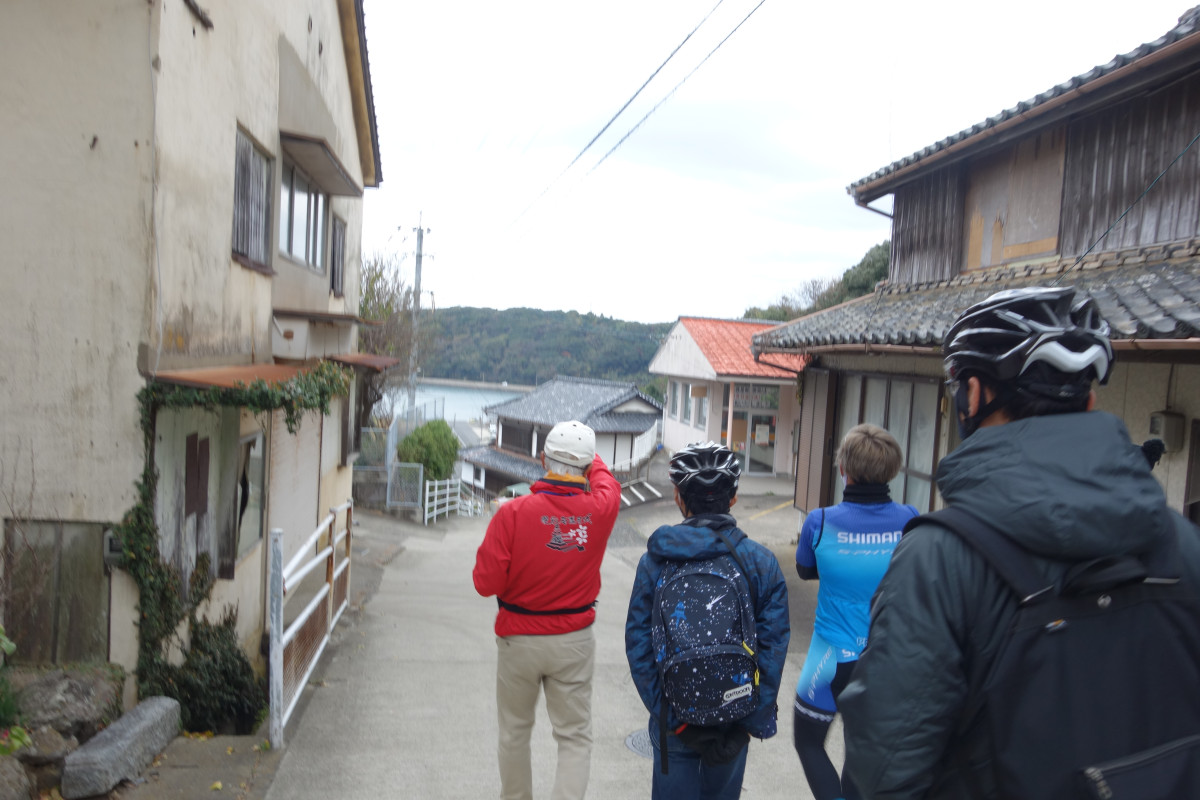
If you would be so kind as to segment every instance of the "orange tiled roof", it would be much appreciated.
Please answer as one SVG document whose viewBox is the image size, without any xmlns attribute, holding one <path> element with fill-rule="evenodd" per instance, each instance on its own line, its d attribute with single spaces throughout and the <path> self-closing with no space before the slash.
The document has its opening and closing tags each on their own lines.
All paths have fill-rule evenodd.
<svg viewBox="0 0 1200 800">
<path fill-rule="evenodd" d="M 756 362 L 751 351 L 751 336 L 774 327 L 776 323 L 711 319 L 682 316 L 679 320 L 718 375 L 777 378 L 794 378 L 796 371 L 802 370 L 806 359 L 801 356 L 786 354 L 772 354 L 764 356 L 764 360 L 789 367 L 790 371 L 774 367 L 762 362 Z"/>
</svg>

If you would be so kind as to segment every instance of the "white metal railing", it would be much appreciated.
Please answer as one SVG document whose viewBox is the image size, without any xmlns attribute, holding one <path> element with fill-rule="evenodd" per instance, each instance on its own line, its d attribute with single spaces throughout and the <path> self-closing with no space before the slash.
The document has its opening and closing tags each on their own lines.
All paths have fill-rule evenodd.
<svg viewBox="0 0 1200 800">
<path fill-rule="evenodd" d="M 272 529 L 269 534 L 269 610 L 270 644 L 269 664 L 270 742 L 273 748 L 283 747 L 283 730 L 337 623 L 348 606 L 351 571 L 351 531 L 353 523 L 353 499 L 331 510 L 285 566 L 282 560 L 282 529 Z M 284 628 L 284 605 L 289 596 L 311 588 L 315 582 L 303 580 L 322 565 L 326 566 L 324 580 L 316 587 L 310 600 L 288 627 Z M 344 526 L 338 527 L 339 517 L 344 519 Z M 339 549 L 344 554 L 339 562 Z M 319 546 L 314 555 L 308 555 Z"/>
<path fill-rule="evenodd" d="M 452 478 L 446 480 L 425 482 L 423 509 L 424 524 L 428 525 L 432 519 L 435 523 L 440 516 L 447 516 L 452 512 L 460 516 L 478 516 L 483 514 L 486 506 L 485 502 L 477 496 L 458 479 Z"/>
<path fill-rule="evenodd" d="M 614 463 L 610 468 L 614 473 L 627 472 L 632 472 L 649 460 L 656 450 L 658 442 L 658 428 L 657 424 L 635 438 L 632 445 L 631 454 L 629 459 Z"/>
</svg>

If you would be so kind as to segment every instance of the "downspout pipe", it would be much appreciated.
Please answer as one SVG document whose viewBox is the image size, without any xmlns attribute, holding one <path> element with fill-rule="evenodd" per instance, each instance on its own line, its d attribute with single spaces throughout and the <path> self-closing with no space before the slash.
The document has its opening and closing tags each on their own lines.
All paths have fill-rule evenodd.
<svg viewBox="0 0 1200 800">
<path fill-rule="evenodd" d="M 761 363 L 774 368 L 789 372 L 798 376 L 803 374 L 803 368 L 799 369 L 778 364 L 768 361 L 763 361 L 760 357 L 764 354 L 760 352 L 754 352 L 754 359 L 756 363 Z M 807 360 L 804 365 L 807 366 L 809 362 Z M 811 361 L 811 356 L 807 358 Z"/>
<path fill-rule="evenodd" d="M 891 220 L 895 220 L 893 215 L 870 206 L 868 202 L 862 200 L 857 196 L 855 196 L 855 204 L 860 207 L 885 217 Z"/>
</svg>

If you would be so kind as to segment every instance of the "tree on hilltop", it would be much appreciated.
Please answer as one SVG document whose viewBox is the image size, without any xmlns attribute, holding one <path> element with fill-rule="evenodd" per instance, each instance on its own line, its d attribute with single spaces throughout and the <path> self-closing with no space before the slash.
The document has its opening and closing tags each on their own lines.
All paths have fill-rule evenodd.
<svg viewBox="0 0 1200 800">
<path fill-rule="evenodd" d="M 742 318 L 769 320 L 784 322 L 812 313 L 873 292 L 877 283 L 887 278 L 890 256 L 890 241 L 886 240 L 869 249 L 862 259 L 855 265 L 847 269 L 840 278 L 812 278 L 793 291 L 784 293 L 777 302 L 765 308 L 752 307 L 745 310 Z"/>
</svg>

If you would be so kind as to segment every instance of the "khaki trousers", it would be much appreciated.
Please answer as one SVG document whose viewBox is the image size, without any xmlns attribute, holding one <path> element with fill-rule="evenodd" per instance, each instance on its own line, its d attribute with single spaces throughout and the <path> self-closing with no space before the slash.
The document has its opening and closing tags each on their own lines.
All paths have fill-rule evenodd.
<svg viewBox="0 0 1200 800">
<path fill-rule="evenodd" d="M 590 708 L 595 648 L 594 632 L 590 626 L 582 630 L 560 635 L 521 635 L 498 637 L 497 698 L 499 733 L 498 759 L 501 782 L 501 800 L 533 800 L 530 738 L 535 719 L 539 690 L 544 690 L 547 710 L 557 745 L 557 763 L 552 800 L 580 800 L 584 798 L 589 777 L 592 740 L 590 720 Z"/>
</svg>

